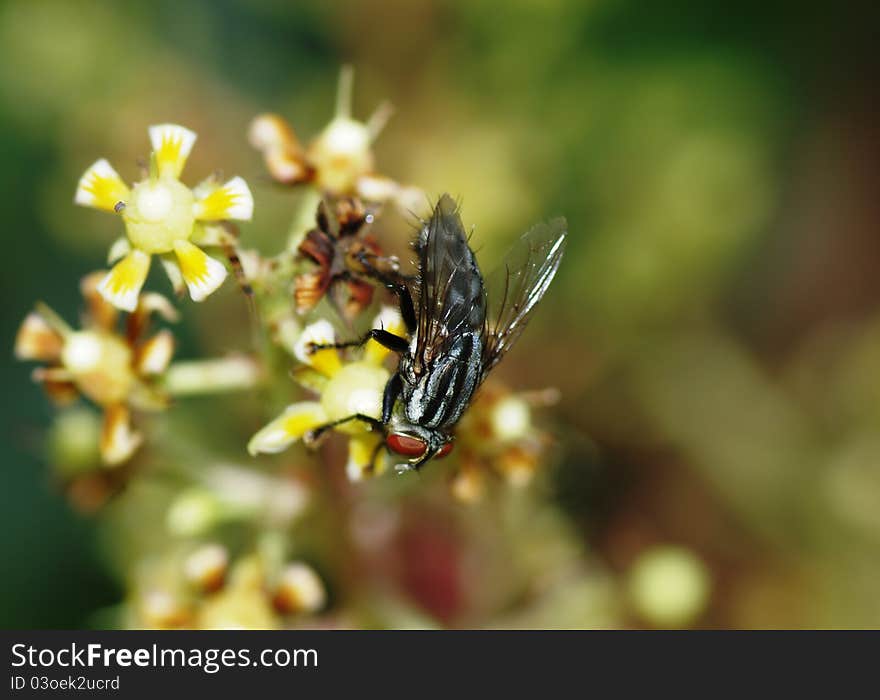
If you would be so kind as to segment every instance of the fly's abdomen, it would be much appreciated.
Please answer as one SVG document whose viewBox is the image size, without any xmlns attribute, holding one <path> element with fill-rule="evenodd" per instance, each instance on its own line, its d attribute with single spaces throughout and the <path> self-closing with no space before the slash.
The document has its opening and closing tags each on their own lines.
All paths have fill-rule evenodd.
<svg viewBox="0 0 880 700">
<path fill-rule="evenodd" d="M 430 428 L 450 427 L 456 423 L 466 409 L 480 379 L 482 345 L 480 337 L 475 331 L 459 335 L 450 343 L 447 351 L 440 354 L 424 374 L 420 376 L 415 384 L 404 384 L 403 396 L 405 413 L 408 420 L 418 425 Z"/>
</svg>

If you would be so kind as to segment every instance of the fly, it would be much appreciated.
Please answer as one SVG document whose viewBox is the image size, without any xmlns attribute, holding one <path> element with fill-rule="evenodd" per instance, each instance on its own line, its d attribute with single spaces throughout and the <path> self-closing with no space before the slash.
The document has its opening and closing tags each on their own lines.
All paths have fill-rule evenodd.
<svg viewBox="0 0 880 700">
<path fill-rule="evenodd" d="M 358 346 L 371 338 L 400 356 L 399 365 L 384 389 L 381 420 L 358 413 L 315 429 L 309 437 L 314 440 L 327 429 L 351 420 L 360 420 L 383 432 L 386 448 L 407 460 L 396 467 L 400 471 L 418 469 L 433 457 L 443 457 L 452 451 L 455 425 L 467 409 L 477 388 L 518 339 L 558 270 L 565 244 L 566 223 L 563 217 L 531 227 L 508 254 L 501 266 L 485 280 L 469 242 L 455 201 L 447 194 L 441 197 L 428 221 L 423 225 L 414 244 L 418 259 L 418 272 L 413 281 L 381 271 L 365 252 L 359 260 L 369 274 L 396 294 L 409 338 L 402 338 L 383 329 L 373 329 L 356 342 L 312 346 L 312 350 Z"/>
</svg>

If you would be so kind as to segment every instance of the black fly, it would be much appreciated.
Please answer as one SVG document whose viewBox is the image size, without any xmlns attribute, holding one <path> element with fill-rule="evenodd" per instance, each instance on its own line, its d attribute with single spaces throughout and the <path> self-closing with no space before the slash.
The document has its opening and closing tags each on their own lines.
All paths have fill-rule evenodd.
<svg viewBox="0 0 880 700">
<path fill-rule="evenodd" d="M 398 470 L 418 469 L 431 458 L 445 456 L 452 448 L 453 428 L 467 408 L 476 389 L 516 341 L 556 273 L 563 254 L 567 223 L 561 218 L 535 226 L 526 233 L 508 255 L 502 265 L 484 281 L 453 198 L 443 194 L 415 242 L 419 267 L 413 291 L 404 279 L 381 272 L 365 254 L 360 263 L 398 296 L 402 316 L 411 339 L 407 340 L 382 329 L 371 329 L 362 340 L 332 347 L 359 346 L 371 338 L 400 355 L 398 368 L 385 387 L 381 420 L 359 413 L 314 430 L 310 437 L 314 440 L 328 428 L 350 420 L 361 420 L 383 432 L 388 449 L 408 459 Z"/>
</svg>

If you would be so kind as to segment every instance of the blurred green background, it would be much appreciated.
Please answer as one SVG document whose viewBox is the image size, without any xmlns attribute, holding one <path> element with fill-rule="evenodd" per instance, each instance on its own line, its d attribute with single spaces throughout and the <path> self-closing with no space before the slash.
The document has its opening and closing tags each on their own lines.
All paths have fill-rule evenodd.
<svg viewBox="0 0 880 700">
<path fill-rule="evenodd" d="M 475 225 L 482 256 L 493 258 L 532 222 L 562 213 L 570 220 L 570 244 L 557 283 L 521 344 L 498 371 L 517 388 L 561 387 L 563 399 L 553 415 L 562 453 L 547 486 L 555 511 L 573 524 L 577 537 L 621 586 L 636 581 L 638 559 L 658 546 L 673 545 L 695 557 L 713 582 L 710 600 L 693 625 L 713 627 L 880 626 L 880 152 L 874 23 L 844 4 L 515 0 L 503 3 L 385 0 L 381 2 L 283 2 L 276 0 L 147 3 L 9 0 L 0 5 L 0 188 L 4 200 L 3 363 L 0 622 L 5 627 L 62 627 L 94 624 L 91 613 L 123 596 L 105 560 L 94 521 L 75 514 L 52 484 L 43 448 L 52 410 L 10 351 L 16 327 L 36 299 L 43 299 L 68 318 L 76 317 L 78 278 L 100 265 L 119 222 L 72 205 L 77 178 L 94 159 L 104 155 L 131 181 L 136 158 L 146 153 L 146 126 L 166 120 L 188 125 L 200 135 L 185 177 L 192 183 L 219 165 L 253 183 L 256 219 L 244 228 L 243 244 L 277 249 L 291 214 L 291 196 L 270 183 L 244 135 L 251 117 L 264 110 L 282 113 L 305 138 L 317 132 L 331 116 L 339 66 L 355 66 L 355 113 L 364 118 L 386 97 L 397 111 L 375 147 L 381 171 L 436 195 L 447 190 L 462 199 L 465 223 Z M 182 352 L 224 348 L 222 340 L 204 341 L 218 312 L 195 319 L 188 309 Z"/>
</svg>

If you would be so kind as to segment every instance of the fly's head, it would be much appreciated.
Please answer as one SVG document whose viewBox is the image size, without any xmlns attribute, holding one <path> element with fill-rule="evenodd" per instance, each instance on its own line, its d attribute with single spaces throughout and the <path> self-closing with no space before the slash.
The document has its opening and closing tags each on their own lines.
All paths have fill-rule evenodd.
<svg viewBox="0 0 880 700">
<path fill-rule="evenodd" d="M 401 472 L 420 469 L 423 465 L 433 458 L 443 458 L 451 452 L 454 444 L 452 436 L 448 431 L 432 428 L 427 428 L 395 417 L 387 427 L 385 442 L 387 448 L 396 455 L 403 457 L 405 461 L 395 466 L 396 471 Z"/>
</svg>

